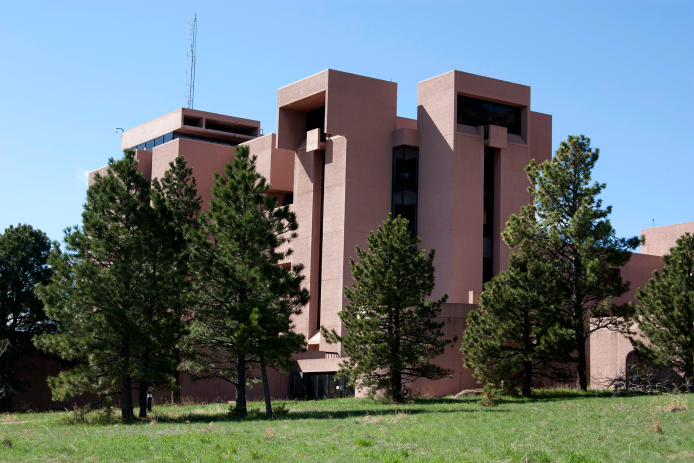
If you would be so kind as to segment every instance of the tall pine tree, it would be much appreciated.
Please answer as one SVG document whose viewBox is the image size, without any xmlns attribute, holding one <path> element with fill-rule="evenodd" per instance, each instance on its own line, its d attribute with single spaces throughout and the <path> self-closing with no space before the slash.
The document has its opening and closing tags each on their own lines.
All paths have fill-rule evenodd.
<svg viewBox="0 0 694 463">
<path fill-rule="evenodd" d="M 169 163 L 169 168 L 161 179 L 156 178 L 152 180 L 153 197 L 155 202 L 159 201 L 172 212 L 173 225 L 183 234 L 185 241 L 183 252 L 190 256 L 193 242 L 191 236 L 199 227 L 199 218 L 202 201 L 197 191 L 196 182 L 191 168 L 188 167 L 184 157 L 180 156 L 173 161 Z M 181 376 L 180 365 L 183 360 L 181 351 L 185 349 L 185 345 L 175 347 L 173 352 L 177 365 L 174 375 L 174 385 L 172 393 L 172 403 L 181 404 Z M 184 316 L 186 320 L 191 320 L 194 314 L 195 298 L 192 290 L 181 294 L 182 297 L 187 297 L 187 301 L 182 301 L 182 305 L 189 309 Z M 182 339 L 181 343 L 186 343 L 187 339 Z"/>
<path fill-rule="evenodd" d="M 46 317 L 43 304 L 34 291 L 37 285 L 46 283 L 50 280 L 51 270 L 47 263 L 51 248 L 51 243 L 45 233 L 28 225 L 20 224 L 16 227 L 10 226 L 0 236 L 0 341 L 4 341 L 5 350 L 0 361 L 0 387 L 4 392 L 0 397 L 0 411 L 4 412 L 13 411 L 13 401 L 15 393 L 31 385 L 17 378 L 17 373 L 32 366 L 27 356 L 39 354 L 31 341 L 35 335 L 56 332 L 57 325 Z"/>
<path fill-rule="evenodd" d="M 538 165 L 533 161 L 525 168 L 531 184 L 529 191 L 533 196 L 533 203 L 522 208 L 520 216 L 512 215 L 503 234 L 505 240 L 511 248 L 518 248 L 530 243 L 543 249 L 548 260 L 555 266 L 557 276 L 571 289 L 563 302 L 564 326 L 573 332 L 572 361 L 576 363 L 580 389 L 587 390 L 588 385 L 586 343 L 591 334 L 602 329 L 620 329 L 625 321 L 633 312 L 633 304 L 616 305 L 612 299 L 628 292 L 629 283 L 622 280 L 615 270 L 628 262 L 634 249 L 641 243 L 638 236 L 626 239 L 617 237 L 609 219 L 613 207 L 603 205 L 599 197 L 605 187 L 604 183 L 592 183 L 592 171 L 599 157 L 599 150 L 590 148 L 590 139 L 581 135 L 568 137 L 560 146 L 553 158 Z"/>
<path fill-rule="evenodd" d="M 451 375 L 451 371 L 432 364 L 431 359 L 443 353 L 445 347 L 455 341 L 442 339 L 444 323 L 434 321 L 449 295 L 437 300 L 427 300 L 434 288 L 435 282 L 433 259 L 436 252 L 432 249 L 427 257 L 424 250 L 418 250 L 419 237 L 410 235 L 407 220 L 400 217 L 393 219 L 390 213 L 387 219 L 367 237 L 368 251 L 356 247 L 358 262 L 350 258 L 350 266 L 355 283 L 352 288 L 345 287 L 345 295 L 349 302 L 339 315 L 346 331 L 342 337 L 334 330 L 328 332 L 323 326 L 320 331 L 329 343 L 341 343 L 349 359 L 341 363 L 338 375 L 349 376 L 352 384 L 367 389 L 371 395 L 382 390 L 394 403 L 402 402 L 410 383 L 419 378 L 435 380 Z"/>
<path fill-rule="evenodd" d="M 77 364 L 73 368 L 49 379 L 54 398 L 64 400 L 86 392 L 97 394 L 100 398 L 119 394 L 122 418 L 128 421 L 133 415 L 132 387 L 139 386 L 140 416 L 146 416 L 147 389 L 160 386 L 170 388 L 176 365 L 173 349 L 185 333 L 185 326 L 181 316 L 189 285 L 183 235 L 174 224 L 174 212 L 161 201 L 152 201 L 149 183 L 137 169 L 137 161 L 132 150 L 125 150 L 123 159 L 116 161 L 110 158 L 107 176 L 95 176 L 94 184 L 89 188 L 83 214 L 83 227 L 67 228 L 65 238 L 65 251 L 58 249 L 53 252 L 49 261 L 54 273 L 50 283 L 37 289 L 50 318 L 59 323 L 61 330 L 59 334 L 39 336 L 35 341 L 38 346 Z"/>
<path fill-rule="evenodd" d="M 569 375 L 562 366 L 570 333 L 561 327 L 561 305 L 566 289 L 563 281 L 557 278 L 551 263 L 546 261 L 542 254 L 536 250 L 511 254 L 508 269 L 498 274 L 487 284 L 479 299 L 479 308 L 469 314 L 461 346 L 465 366 L 472 369 L 476 378 L 485 383 L 498 383 L 518 375 L 522 379 L 522 396 L 530 398 L 533 379 L 544 377 L 565 381 Z"/>
<path fill-rule="evenodd" d="M 670 249 L 670 253 L 663 256 L 664 266 L 661 272 L 655 271 L 653 277 L 644 288 L 637 291 L 637 298 L 642 305 L 636 308 L 638 327 L 642 334 L 636 337 L 633 332 L 630 339 L 638 356 L 651 361 L 656 366 L 673 369 L 681 373 L 689 393 L 694 391 L 694 235 L 687 233 L 677 240 L 676 246 Z M 649 341 L 644 343 L 643 337 Z"/>
<path fill-rule="evenodd" d="M 216 173 L 209 210 L 203 214 L 200 230 L 195 234 L 194 260 L 196 267 L 196 285 L 199 296 L 199 307 L 191 338 L 198 347 L 197 358 L 191 367 L 200 371 L 199 377 L 219 377 L 234 384 L 236 389 L 236 413 L 241 416 L 247 413 L 246 393 L 249 371 L 257 366 L 275 366 L 286 365 L 293 351 L 302 350 L 305 343 L 303 336 L 292 333 L 291 316 L 300 313 L 302 307 L 308 300 L 308 293 L 300 287 L 302 266 L 296 265 L 291 271 L 279 266 L 292 252 L 290 248 L 281 251 L 282 246 L 296 237 L 297 224 L 295 214 L 286 206 L 277 208 L 277 198 L 267 195 L 270 186 L 255 168 L 255 157 L 251 157 L 247 145 L 235 148 L 234 162 L 226 165 L 223 175 Z M 267 378 L 263 373 L 266 395 L 266 405 L 271 416 Z"/>
</svg>

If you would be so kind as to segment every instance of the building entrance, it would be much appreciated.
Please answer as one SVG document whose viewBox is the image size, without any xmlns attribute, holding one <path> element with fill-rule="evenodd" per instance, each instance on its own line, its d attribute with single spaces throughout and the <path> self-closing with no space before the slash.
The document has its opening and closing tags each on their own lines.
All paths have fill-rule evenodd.
<svg viewBox="0 0 694 463">
<path fill-rule="evenodd" d="M 319 400 L 333 398 L 355 397 L 354 387 L 347 386 L 348 379 L 344 377 L 335 379 L 335 373 L 294 373 L 292 383 L 293 387 L 292 394 L 292 399 Z"/>
</svg>

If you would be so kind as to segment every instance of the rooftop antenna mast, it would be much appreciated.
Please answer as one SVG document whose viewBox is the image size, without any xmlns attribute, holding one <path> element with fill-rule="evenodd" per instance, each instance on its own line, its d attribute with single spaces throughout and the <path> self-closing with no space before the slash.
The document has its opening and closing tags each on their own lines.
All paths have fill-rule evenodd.
<svg viewBox="0 0 694 463">
<path fill-rule="evenodd" d="M 188 89 L 187 94 L 187 107 L 193 110 L 194 102 L 195 67 L 196 63 L 196 46 L 197 24 L 196 14 L 192 23 L 190 21 L 188 17 L 187 26 L 187 50 L 186 73 L 186 85 Z"/>
</svg>

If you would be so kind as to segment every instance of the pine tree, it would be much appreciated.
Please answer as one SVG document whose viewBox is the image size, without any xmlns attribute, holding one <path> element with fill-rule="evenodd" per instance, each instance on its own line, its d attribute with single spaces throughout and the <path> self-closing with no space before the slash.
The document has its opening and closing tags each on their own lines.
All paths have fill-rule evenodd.
<svg viewBox="0 0 694 463">
<path fill-rule="evenodd" d="M 209 210 L 203 214 L 200 230 L 195 234 L 194 260 L 196 267 L 196 286 L 200 296 L 192 338 L 198 348 L 198 358 L 190 367 L 199 370 L 198 378 L 221 378 L 235 385 L 237 395 L 235 413 L 243 417 L 247 413 L 246 388 L 250 370 L 255 367 L 287 365 L 292 351 L 302 350 L 305 343 L 304 336 L 292 333 L 291 316 L 298 315 L 308 299 L 307 291 L 301 289 L 301 264 L 289 270 L 277 265 L 291 254 L 291 249 L 280 250 L 281 246 L 295 238 L 298 226 L 295 215 L 287 206 L 277 208 L 277 198 L 267 195 L 270 186 L 255 168 L 255 156 L 251 157 L 247 145 L 235 148 L 234 162 L 225 166 L 224 175 L 216 173 Z M 271 416 L 267 378 L 264 374 L 267 414 Z"/>
<path fill-rule="evenodd" d="M 266 415 L 269 420 L 273 418 L 267 372 L 267 367 L 271 367 L 278 371 L 287 374 L 294 365 L 292 353 L 305 351 L 306 340 L 304 335 L 295 332 L 292 317 L 301 314 L 301 308 L 309 302 L 309 291 L 301 287 L 304 277 L 299 275 L 300 266 L 292 272 L 280 266 L 268 268 L 269 290 L 267 299 L 268 303 L 260 313 L 257 325 L 256 339 L 249 354 L 260 366 L 263 389 L 266 407 Z"/>
<path fill-rule="evenodd" d="M 451 371 L 431 363 L 431 359 L 443 353 L 445 347 L 456 340 L 441 339 L 443 323 L 434 321 L 449 295 L 437 300 L 426 300 L 433 290 L 435 282 L 433 262 L 435 251 L 426 256 L 425 251 L 416 249 L 421 239 L 409 233 L 407 220 L 399 217 L 393 219 L 389 213 L 388 219 L 367 237 L 368 251 L 356 248 L 358 262 L 350 258 L 351 271 L 355 282 L 352 288 L 345 287 L 345 295 L 349 302 L 339 315 L 346 331 L 342 337 L 333 329 L 330 333 L 322 326 L 321 333 L 329 343 L 341 343 L 349 359 L 341 363 L 338 375 L 350 377 L 350 382 L 360 388 L 368 389 L 370 396 L 381 390 L 394 402 L 402 402 L 411 382 L 419 378 L 435 380 L 451 375 Z"/>
<path fill-rule="evenodd" d="M 658 367 L 670 368 L 681 373 L 689 393 L 694 391 L 694 235 L 686 233 L 677 240 L 676 246 L 670 249 L 670 253 L 663 256 L 664 265 L 662 272 L 654 271 L 653 277 L 643 289 L 638 289 L 636 297 L 642 305 L 636 308 L 638 327 L 641 331 L 640 337 L 632 335 L 630 339 L 638 356 L 649 360 Z M 641 340 L 642 335 L 648 342 Z"/>
<path fill-rule="evenodd" d="M 528 243 L 541 247 L 556 269 L 557 276 L 569 286 L 570 291 L 563 302 L 564 326 L 573 332 L 572 361 L 576 363 L 580 389 L 588 390 L 586 343 L 591 334 L 602 329 L 620 329 L 625 321 L 633 312 L 633 303 L 616 305 L 612 299 L 626 293 L 629 287 L 615 270 L 628 262 L 634 249 L 641 243 L 638 237 L 618 238 L 609 220 L 612 206 L 604 207 L 599 197 L 605 187 L 604 183 L 592 183 L 592 171 L 599 157 L 599 150 L 590 148 L 590 139 L 581 135 L 568 137 L 568 141 L 562 141 L 553 158 L 537 166 L 533 160 L 525 169 L 531 184 L 529 191 L 534 197 L 532 204 L 522 208 L 520 216 L 512 215 L 502 236 L 511 248 L 518 248 Z"/>
<path fill-rule="evenodd" d="M 181 318 L 186 293 L 189 286 L 183 236 L 174 225 L 173 212 L 160 201 L 151 202 L 149 183 L 137 169 L 137 161 L 132 150 L 125 150 L 123 159 L 116 162 L 110 158 L 107 176 L 95 176 L 94 184 L 89 188 L 83 214 L 83 227 L 66 228 L 65 251 L 56 248 L 48 261 L 55 272 L 50 283 L 37 289 L 49 317 L 59 323 L 62 332 L 35 338 L 38 346 L 76 364 L 74 368 L 48 379 L 55 399 L 64 400 L 86 392 L 94 393 L 101 399 L 111 395 L 120 395 L 122 419 L 129 420 L 133 415 L 132 387 L 138 384 L 140 392 L 140 417 L 146 416 L 147 389 L 161 386 L 170 388 L 176 365 L 172 350 L 185 333 L 185 326 Z"/>
<path fill-rule="evenodd" d="M 522 395 L 530 398 L 533 378 L 544 377 L 560 380 L 566 379 L 569 375 L 562 366 L 569 333 L 561 327 L 561 305 L 566 289 L 562 280 L 557 279 L 552 265 L 537 249 L 531 252 L 511 253 L 508 269 L 498 274 L 487 284 L 479 299 L 479 308 L 469 314 L 461 346 L 465 366 L 472 369 L 476 378 L 482 382 L 496 384 L 518 374 L 522 379 Z"/>
<path fill-rule="evenodd" d="M 39 300 L 34 291 L 37 285 L 48 283 L 52 271 L 47 263 L 51 248 L 51 243 L 45 233 L 28 225 L 19 224 L 16 228 L 10 225 L 0 236 L 0 340 L 6 348 L 0 363 L 0 387 L 4 392 L 0 397 L 0 411 L 7 412 L 13 410 L 13 399 L 16 391 L 24 390 L 29 384 L 16 378 L 18 372 L 31 366 L 26 360 L 26 355 L 35 355 L 39 353 L 34 347 L 32 339 L 36 334 L 54 333 L 57 327 L 45 314 L 43 303 Z"/>
<path fill-rule="evenodd" d="M 202 201 L 198 194 L 195 180 L 192 169 L 188 167 L 184 157 L 180 156 L 173 161 L 169 163 L 169 168 L 164 174 L 161 181 L 155 177 L 152 181 L 153 198 L 155 202 L 160 201 L 172 212 L 173 224 L 183 234 L 185 241 L 185 247 L 184 252 L 190 255 L 192 244 L 191 236 L 199 227 L 199 218 Z M 172 403 L 181 404 L 181 372 L 178 366 L 174 374 L 174 389 L 172 393 Z M 183 302 L 183 307 L 190 309 L 184 316 L 184 320 L 191 320 L 193 316 L 193 310 L 195 303 L 194 293 L 192 291 L 181 294 L 189 299 Z M 173 353 L 178 365 L 183 362 L 181 351 L 185 349 L 185 345 L 175 347 Z M 184 344 L 188 340 L 184 339 L 180 342 Z"/>
</svg>

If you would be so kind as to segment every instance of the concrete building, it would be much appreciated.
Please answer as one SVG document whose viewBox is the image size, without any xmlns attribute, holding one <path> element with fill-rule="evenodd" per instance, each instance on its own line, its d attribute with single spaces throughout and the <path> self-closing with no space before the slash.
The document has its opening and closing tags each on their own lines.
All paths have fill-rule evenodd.
<svg viewBox="0 0 694 463">
<path fill-rule="evenodd" d="M 436 287 L 431 297 L 450 296 L 441 313 L 446 335 L 462 337 L 467 314 L 475 308 L 484 283 L 507 266 L 509 249 L 499 236 L 509 216 L 531 201 L 524 168 L 532 159 L 539 163 L 552 157 L 552 116 L 531 110 L 531 87 L 456 71 L 452 71 L 418 83 L 417 120 L 397 116 L 397 83 L 331 70 L 327 70 L 278 89 L 277 134 L 263 134 L 258 121 L 181 108 L 123 133 L 121 149 L 135 148 L 141 170 L 147 179 L 161 177 L 173 159 L 184 155 L 194 175 L 206 209 L 214 175 L 233 159 L 235 145 L 246 144 L 257 158 L 257 170 L 267 178 L 281 205 L 290 203 L 299 223 L 298 237 L 291 245 L 294 251 L 287 265 L 303 264 L 311 301 L 295 321 L 296 329 L 308 339 L 308 352 L 296 356 L 296 370 L 289 378 L 276 374 L 270 379 L 273 397 L 316 397 L 345 395 L 343 385 L 332 376 L 345 355 L 340 346 L 328 344 L 320 335 L 319 326 L 344 332 L 338 315 L 346 303 L 342 288 L 353 284 L 348 259 L 355 256 L 355 246 L 367 247 L 366 237 L 392 212 L 408 218 L 412 231 L 420 235 L 422 249 L 436 249 Z M 434 382 L 423 379 L 413 386 L 423 394 L 439 396 L 478 386 L 470 371 L 462 367 L 459 341 L 434 361 L 454 371 L 453 377 Z M 621 273 L 635 287 L 642 286 L 661 261 L 658 256 L 672 239 L 664 235 L 643 247 L 657 255 L 636 255 Z M 182 395 L 204 400 L 233 400 L 233 387 L 218 381 L 183 385 Z M 614 367 L 613 344 L 623 342 L 608 337 L 597 342 L 605 348 L 591 350 L 590 361 L 604 370 Z M 261 397 L 261 390 L 251 391 L 251 397 Z"/>
<path fill-rule="evenodd" d="M 338 314 L 346 302 L 342 289 L 352 284 L 348 258 L 355 256 L 355 246 L 366 247 L 366 237 L 392 212 L 408 218 L 424 249 L 436 249 L 436 288 L 432 298 L 450 294 L 442 313 L 449 336 L 462 334 L 466 314 L 472 309 L 485 281 L 506 267 L 509 250 L 499 236 L 508 217 L 530 201 L 524 168 L 532 159 L 541 162 L 551 157 L 551 116 L 531 111 L 530 87 L 455 71 L 419 83 L 417 120 L 397 117 L 397 84 L 329 69 L 278 90 L 277 134 L 261 135 L 259 122 L 182 108 L 123 133 L 121 148 L 135 148 L 146 178 L 160 177 L 174 157 L 182 154 L 192 168 L 202 197 L 207 204 L 214 173 L 233 158 L 234 145 L 246 143 L 258 158 L 258 169 L 268 180 L 282 203 L 291 202 L 300 227 L 289 265 L 303 264 L 311 301 L 295 322 L 297 330 L 307 336 L 309 352 L 297 357 L 296 391 L 282 385 L 276 394 L 297 394 L 317 382 L 331 390 L 332 378 L 344 354 L 340 346 L 327 344 L 318 331 L 320 326 L 343 332 Z M 436 361 L 455 370 L 455 377 L 435 382 L 425 380 L 415 386 L 425 394 L 440 395 L 475 386 L 475 380 L 463 369 L 457 345 Z"/>
<path fill-rule="evenodd" d="M 645 237 L 645 244 L 641 246 L 641 253 L 633 253 L 629 263 L 620 269 L 621 278 L 631 283 L 630 291 L 615 302 L 622 303 L 634 300 L 637 288 L 643 288 L 652 276 L 654 270 L 660 271 L 663 266 L 662 256 L 669 253 L 671 248 L 675 246 L 677 239 L 687 232 L 694 235 L 694 222 L 650 228 L 641 230 L 641 235 Z M 614 378 L 623 374 L 628 363 L 637 362 L 634 356 L 632 345 L 626 337 L 616 332 L 605 330 L 600 330 L 592 335 L 589 341 L 589 351 L 588 355 L 591 386 L 597 388 L 604 387 L 607 379 Z"/>
</svg>

